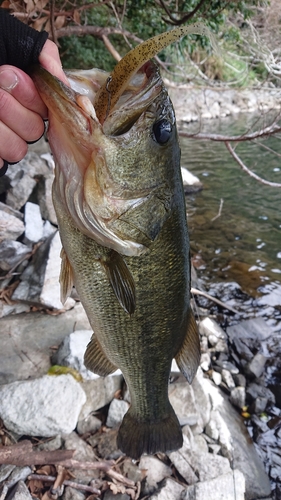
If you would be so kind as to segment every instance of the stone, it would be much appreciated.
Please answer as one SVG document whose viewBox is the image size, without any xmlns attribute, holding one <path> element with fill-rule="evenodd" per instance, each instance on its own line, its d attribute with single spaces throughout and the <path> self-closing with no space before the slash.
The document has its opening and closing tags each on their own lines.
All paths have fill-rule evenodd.
<svg viewBox="0 0 281 500">
<path fill-rule="evenodd" d="M 74 459 L 82 462 L 87 461 L 96 461 L 96 456 L 92 447 L 88 444 L 75 433 L 77 432 L 71 432 L 69 435 L 63 436 L 64 444 L 64 448 L 68 450 L 75 450 Z"/>
<path fill-rule="evenodd" d="M 222 375 L 218 372 L 214 370 L 212 372 L 212 379 L 217 386 L 219 386 L 221 384 L 222 380 Z"/>
<path fill-rule="evenodd" d="M 82 385 L 84 391 L 86 395 L 86 402 L 83 406 L 80 413 L 79 417 L 79 421 L 80 421 L 88 417 L 88 415 L 98 410 L 111 402 L 114 397 L 115 393 L 121 389 L 123 379 L 123 375 L 113 375 L 106 377 L 100 377 L 93 380 L 84 381 Z"/>
<path fill-rule="evenodd" d="M 26 379 L 43 376 L 51 366 L 50 357 L 55 347 L 59 345 L 67 334 L 72 331 L 75 326 L 78 329 L 89 329 L 90 327 L 86 314 L 81 304 L 77 303 L 74 308 L 62 314 L 55 315 L 43 314 L 39 312 L 34 312 L 19 314 L 16 316 L 10 316 L 0 319 L 0 384 L 3 384 Z"/>
<path fill-rule="evenodd" d="M 0 415 L 5 425 L 8 429 L 21 435 L 52 437 L 62 433 L 69 433 L 73 431 L 77 424 L 79 413 L 86 400 L 86 396 L 80 384 L 70 375 L 50 376 L 46 375 L 36 380 L 14 382 L 0 387 Z"/>
<path fill-rule="evenodd" d="M 270 337 L 274 332 L 262 318 L 254 318 L 252 319 L 246 320 L 236 325 L 231 326 L 227 328 L 227 333 L 231 342 L 234 344 L 237 351 L 240 357 L 241 358 L 249 362 L 251 361 L 254 356 L 255 352 L 260 349 L 261 343 Z"/>
<path fill-rule="evenodd" d="M 245 406 L 246 400 L 246 394 L 245 387 L 239 386 L 237 387 L 236 387 L 231 390 L 230 399 L 231 403 L 236 407 L 240 409 L 241 409 Z"/>
<path fill-rule="evenodd" d="M 145 481 L 143 489 L 143 493 L 147 495 L 153 493 L 158 487 L 158 483 L 160 483 L 163 479 L 168 477 L 172 475 L 172 471 L 170 467 L 165 464 L 157 458 L 149 455 L 143 455 L 140 460 L 139 468 L 145 476 Z"/>
<path fill-rule="evenodd" d="M 199 367 L 193 381 L 192 386 L 194 394 L 195 401 L 195 405 L 199 414 L 200 414 L 200 418 L 197 423 L 201 425 L 204 428 L 210 418 L 211 404 L 210 400 L 209 393 L 208 379 L 205 378 L 202 370 Z"/>
<path fill-rule="evenodd" d="M 213 336 L 217 338 L 217 340 L 220 339 L 226 339 L 226 334 L 223 330 L 218 324 L 217 322 L 209 317 L 207 317 L 200 321 L 198 326 L 199 328 L 199 332 L 203 335 L 207 336 L 208 337 Z"/>
<path fill-rule="evenodd" d="M 246 393 L 250 400 L 250 402 L 254 401 L 258 398 L 256 397 L 261 397 L 265 398 L 270 402 L 274 404 L 275 404 L 275 396 L 272 391 L 268 388 L 260 384 L 254 382 L 249 384 L 246 390 Z"/>
<path fill-rule="evenodd" d="M 59 282 L 60 268 L 60 261 L 61 241 L 58 231 L 44 241 L 36 251 L 29 265 L 21 275 L 21 282 L 12 295 L 12 300 L 23 301 L 34 305 L 38 305 L 53 309 L 66 310 L 74 307 L 75 301 L 69 297 L 63 305 L 60 299 L 60 286 Z"/>
<path fill-rule="evenodd" d="M 0 268 L 4 271 L 8 271 L 16 266 L 24 259 L 29 257 L 31 253 L 31 248 L 27 246 L 20 242 L 11 240 L 5 240 L 0 243 Z"/>
<path fill-rule="evenodd" d="M 253 411 L 257 414 L 263 413 L 266 409 L 268 401 L 267 398 L 261 397 L 259 397 L 254 401 L 253 406 Z"/>
<path fill-rule="evenodd" d="M 168 478 L 166 478 L 159 486 L 159 491 L 150 496 L 150 500 L 181 500 L 185 487 L 172 479 Z"/>
<path fill-rule="evenodd" d="M 204 371 L 208 371 L 210 367 L 211 361 L 210 355 L 209 352 L 203 352 L 201 355 L 200 362 L 200 366 Z"/>
<path fill-rule="evenodd" d="M 248 372 L 258 378 L 261 376 L 264 370 L 267 359 L 262 353 L 257 353 L 252 359 L 249 363 L 246 368 Z"/>
<path fill-rule="evenodd" d="M 15 467 L 11 473 L 9 477 L 5 482 L 5 485 L 7 489 L 9 489 L 16 485 L 19 482 L 24 482 L 27 478 L 32 472 L 31 468 L 27 466 L 23 467 Z"/>
<path fill-rule="evenodd" d="M 79 420 L 77 426 L 77 430 L 78 434 L 82 435 L 90 433 L 93 434 L 98 430 L 99 430 L 102 424 L 100 420 L 96 417 L 95 416 L 90 414 L 85 419 L 81 420 Z"/>
<path fill-rule="evenodd" d="M 203 189 L 203 183 L 193 174 L 186 168 L 182 167 L 181 170 L 182 177 L 184 189 L 185 193 L 192 193 L 197 192 Z"/>
<path fill-rule="evenodd" d="M 133 463 L 132 459 L 128 458 L 126 458 L 123 463 L 123 474 L 129 479 L 135 482 L 136 483 L 142 481 L 143 477 L 143 474 L 139 467 L 134 463 Z"/>
<path fill-rule="evenodd" d="M 113 427 L 113 428 L 120 425 L 122 421 L 124 416 L 127 412 L 129 408 L 129 404 L 125 401 L 114 398 L 110 404 L 109 408 L 108 413 L 106 424 L 107 427 Z"/>
<path fill-rule="evenodd" d="M 109 488 L 105 493 L 103 500 L 131 500 L 131 496 L 125 493 L 120 493 L 114 494 Z"/>
<path fill-rule="evenodd" d="M 182 496 L 182 500 L 222 500 L 245 500 L 245 480 L 243 474 L 239 470 L 235 469 L 235 470 L 222 475 L 207 481 L 201 482 L 191 486 L 187 486 L 186 490 Z"/>
<path fill-rule="evenodd" d="M 32 500 L 32 497 L 27 487 L 23 481 L 21 479 L 17 484 L 13 491 L 10 494 L 8 498 L 11 500 Z M 30 471 L 31 473 L 31 468 Z"/>
<path fill-rule="evenodd" d="M 27 202 L 25 205 L 24 219 L 25 223 L 25 229 L 24 242 L 28 245 L 36 243 L 43 238 L 43 221 L 42 219 L 39 205 L 35 204 L 36 203 Z"/>
<path fill-rule="evenodd" d="M 78 490 L 78 489 L 70 487 L 71 486 L 66 486 L 64 489 L 64 490 L 63 494 L 61 498 L 64 500 L 85 500 L 86 496 L 83 492 Z"/>
<path fill-rule="evenodd" d="M 222 369 L 221 376 L 222 374 L 222 379 L 226 384 L 229 389 L 231 389 L 235 388 L 235 384 L 233 378 L 231 374 L 228 370 L 224 369 Z"/>
<path fill-rule="evenodd" d="M 188 424 L 188 425 L 192 425 L 196 424 L 199 418 L 199 414 L 195 404 L 195 401 L 193 389 L 191 385 L 190 386 L 186 380 L 182 382 L 176 382 L 169 385 L 169 397 L 170 401 L 179 420 L 181 426 Z"/>
<path fill-rule="evenodd" d="M 205 428 L 205 432 L 210 438 L 215 440 L 216 442 L 219 438 L 219 431 L 217 427 L 216 423 L 214 420 L 210 420 L 206 426 Z"/>
<path fill-rule="evenodd" d="M 7 239 L 10 240 L 16 240 L 24 231 L 25 227 L 23 221 L 11 213 L 9 213 L 1 209 L 0 210 L 0 242 L 1 242 Z"/>
<path fill-rule="evenodd" d="M 38 445 L 38 450 L 53 451 L 60 449 L 62 445 L 62 439 L 61 435 L 57 435 L 55 438 L 47 440 L 46 442 L 40 442 Z"/>
<path fill-rule="evenodd" d="M 87 441 L 93 448 L 97 447 L 98 452 L 100 456 L 106 459 L 111 459 L 115 460 L 124 455 L 117 447 L 117 437 L 118 429 L 105 429 L 105 431 L 101 433 L 97 433 L 89 438 L 88 437 Z"/>
<path fill-rule="evenodd" d="M 11 465 L 7 464 L 8 465 L 3 464 L 1 465 L 0 466 L 0 484 L 6 479 L 8 478 L 11 473 L 15 468 L 16 467 L 15 465 Z"/>
<path fill-rule="evenodd" d="M 189 484 L 193 484 L 197 482 L 198 478 L 190 464 L 186 461 L 185 457 L 182 455 L 180 450 L 179 450 L 169 453 L 168 454 L 168 455 L 171 461 L 177 470 L 186 481 Z"/>
</svg>

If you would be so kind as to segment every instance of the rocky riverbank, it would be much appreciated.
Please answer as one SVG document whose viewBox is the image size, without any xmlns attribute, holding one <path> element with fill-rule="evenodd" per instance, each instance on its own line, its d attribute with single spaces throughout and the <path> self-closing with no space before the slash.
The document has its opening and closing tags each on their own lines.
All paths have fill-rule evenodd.
<svg viewBox="0 0 281 500">
<path fill-rule="evenodd" d="M 44 475 L 56 479 L 55 498 L 82 500 L 90 494 L 104 500 L 154 499 L 219 500 L 223 490 L 223 498 L 231 500 L 272 498 L 268 475 L 278 481 L 280 466 L 280 405 L 275 396 L 266 386 L 264 375 L 270 351 L 271 329 L 261 320 L 246 322 L 223 331 L 211 318 L 200 319 L 201 345 L 202 349 L 201 366 L 191 387 L 173 366 L 169 391 L 171 400 L 183 428 L 184 444 L 181 450 L 152 457 L 143 457 L 139 463 L 124 457 L 116 447 L 117 428 L 129 404 L 129 397 L 121 373 L 102 379 L 86 371 L 81 358 L 92 331 L 81 305 L 74 294 L 64 309 L 59 298 L 60 239 L 56 227 L 56 220 L 50 197 L 50 188 L 53 178 L 53 164 L 46 145 L 41 140 L 20 164 L 9 167 L 8 173 L 0 180 L 0 264 L 1 268 L 0 335 L 0 408 L 2 445 L 11 447 L 9 453 L 28 436 L 31 461 L 2 462 L 0 468 L 1 500 L 16 498 L 19 493 L 25 499 L 42 498 L 50 486 L 50 479 L 44 481 Z M 63 472 L 53 466 L 58 450 L 75 450 L 71 463 L 62 462 Z M 250 432 L 258 435 L 265 451 L 261 461 L 245 424 L 246 420 L 251 420 Z M 51 458 L 39 465 L 32 461 L 35 451 Z M 55 369 L 47 374 L 53 365 L 67 366 L 61 374 Z M 103 467 L 91 471 L 90 463 L 102 463 Z M 274 499 L 279 498 L 278 483 Z M 57 489 L 64 483 L 64 492 Z"/>
<path fill-rule="evenodd" d="M 272 111 L 280 112 L 281 108 L 281 89 L 245 89 L 205 87 L 197 87 L 189 85 L 183 85 L 179 86 L 171 85 L 167 85 L 168 90 L 176 111 L 177 121 L 189 123 L 189 122 L 219 118 L 233 115 L 234 117 L 239 113 L 246 113 L 259 112 L 262 114 Z"/>
</svg>

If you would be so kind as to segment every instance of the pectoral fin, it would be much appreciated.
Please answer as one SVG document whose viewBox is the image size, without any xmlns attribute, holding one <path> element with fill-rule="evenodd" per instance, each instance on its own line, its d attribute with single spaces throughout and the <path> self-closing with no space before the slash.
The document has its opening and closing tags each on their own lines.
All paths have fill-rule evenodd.
<svg viewBox="0 0 281 500">
<path fill-rule="evenodd" d="M 73 287 L 73 272 L 64 248 L 62 248 L 60 256 L 61 258 L 61 267 L 59 280 L 60 284 L 60 299 L 63 305 L 65 303 L 67 299 L 70 295 Z"/>
<path fill-rule="evenodd" d="M 135 286 L 134 280 L 130 271 L 123 257 L 119 254 L 113 250 L 112 250 L 109 255 L 102 263 L 104 266 L 110 283 L 118 301 L 126 313 L 130 314 L 130 315 L 134 313 L 136 305 Z"/>
<path fill-rule="evenodd" d="M 190 308 L 187 333 L 181 348 L 177 354 L 175 358 L 179 368 L 188 381 L 190 383 L 191 383 L 196 373 L 197 369 L 199 365 L 200 357 L 200 346 L 199 335 L 197 326 L 196 321 L 192 312 Z"/>
<path fill-rule="evenodd" d="M 112 373 L 117 370 L 117 367 L 107 358 L 100 345 L 94 333 L 88 345 L 84 357 L 84 363 L 87 369 L 88 369 L 100 376 L 106 376 Z"/>
</svg>

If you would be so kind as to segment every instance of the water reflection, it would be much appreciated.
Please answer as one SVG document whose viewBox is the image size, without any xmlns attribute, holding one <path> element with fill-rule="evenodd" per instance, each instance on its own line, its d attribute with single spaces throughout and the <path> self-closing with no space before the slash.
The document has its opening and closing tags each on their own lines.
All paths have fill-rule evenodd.
<svg viewBox="0 0 281 500">
<path fill-rule="evenodd" d="M 181 138 L 182 163 L 204 183 L 204 190 L 195 195 L 187 196 L 186 200 L 191 241 L 191 253 L 199 275 L 207 285 L 216 282 L 235 282 L 239 284 L 242 291 L 257 300 L 260 306 L 279 306 L 281 302 L 281 233 L 281 190 L 263 185 L 244 173 L 230 155 L 223 143 Z M 241 157 L 245 164 L 260 176 L 272 181 L 281 183 L 281 157 L 272 154 L 273 149 L 281 154 L 281 138 L 268 138 L 262 142 L 266 149 L 257 142 L 240 142 L 235 150 Z M 255 116 L 241 115 L 233 124 L 233 118 L 208 121 L 202 127 L 202 132 L 221 133 L 231 135 L 245 133 L 254 122 L 257 129 L 260 125 Z M 191 124 L 188 131 L 198 129 L 198 124 Z M 220 217 L 217 217 L 222 199 L 223 203 Z"/>
</svg>

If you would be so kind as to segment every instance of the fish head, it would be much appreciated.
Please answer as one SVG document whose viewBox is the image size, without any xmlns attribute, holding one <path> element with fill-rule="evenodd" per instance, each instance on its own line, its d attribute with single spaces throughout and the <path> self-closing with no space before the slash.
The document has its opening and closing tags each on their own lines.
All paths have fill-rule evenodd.
<svg viewBox="0 0 281 500">
<path fill-rule="evenodd" d="M 152 60 L 143 64 L 127 81 L 115 102 L 111 103 L 111 75 L 101 70 L 75 71 L 67 73 L 71 87 L 69 87 L 41 67 L 34 68 L 32 76 L 39 93 L 49 110 L 49 120 L 48 137 L 56 165 L 56 172 L 53 190 L 53 197 L 62 203 L 78 229 L 101 245 L 112 249 L 124 255 L 135 256 L 145 253 L 158 234 L 171 211 L 175 182 L 175 165 L 179 166 L 179 151 L 174 110 L 161 78 L 158 67 Z M 99 107 L 99 90 L 108 87 L 103 116 L 99 117 L 96 112 Z"/>
</svg>

